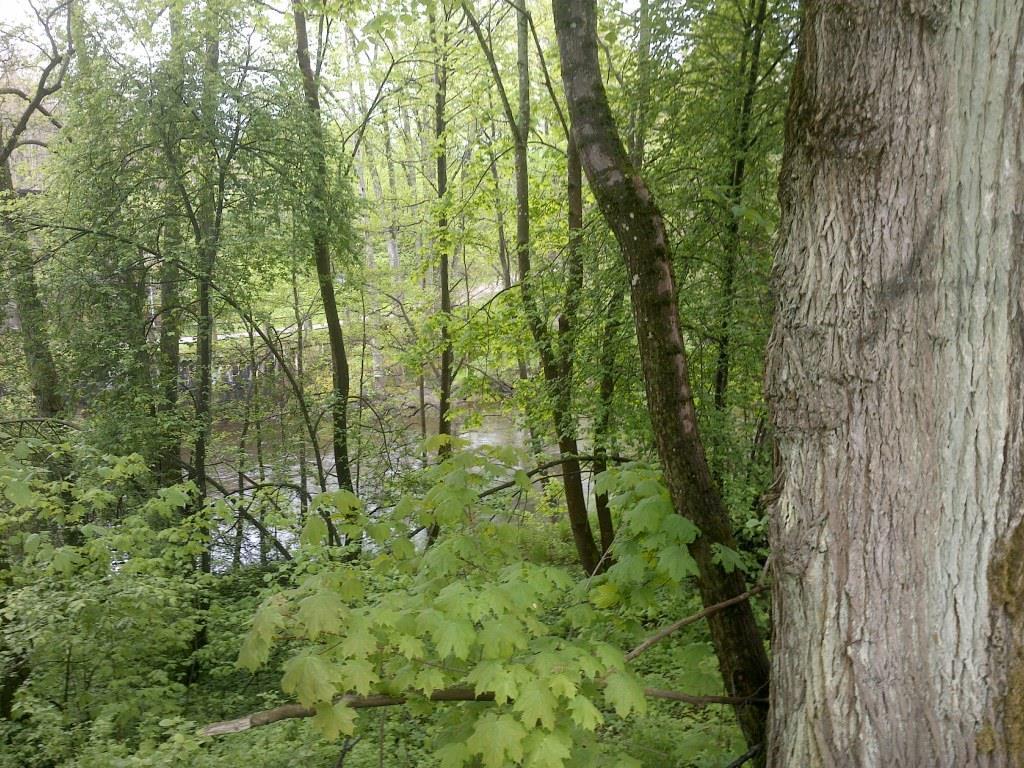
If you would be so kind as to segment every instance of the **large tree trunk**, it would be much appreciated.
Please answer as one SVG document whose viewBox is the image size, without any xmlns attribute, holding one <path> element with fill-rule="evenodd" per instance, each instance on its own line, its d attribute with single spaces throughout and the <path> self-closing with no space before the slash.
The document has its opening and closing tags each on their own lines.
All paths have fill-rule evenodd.
<svg viewBox="0 0 1024 768">
<path fill-rule="evenodd" d="M 664 222 L 645 183 L 635 170 L 620 139 L 603 86 L 598 59 L 595 0 L 553 0 L 555 25 L 560 49 L 563 79 L 574 135 L 584 169 L 600 209 L 619 242 L 627 272 L 650 417 L 663 472 L 675 508 L 697 525 L 702 533 L 689 548 L 699 568 L 698 583 L 703 603 L 709 606 L 739 595 L 745 590 L 743 575 L 737 571 L 728 574 L 712 561 L 714 544 L 735 547 L 729 516 L 711 476 L 700 439 L 677 306 L 671 254 Z M 731 696 L 760 697 L 767 691 L 768 659 L 749 602 L 744 601 L 709 617 L 709 625 L 725 687 Z M 735 709 L 744 735 L 752 747 L 763 742 L 765 717 L 763 707 L 742 704 Z"/>
<path fill-rule="evenodd" d="M 781 459 L 780 492 L 772 520 L 775 613 L 770 763 L 780 767 L 908 766 L 1004 767 L 1024 765 L 1024 553 L 1022 458 L 1024 415 L 1024 316 L 1022 310 L 1024 239 L 1024 5 L 1019 2 L 952 3 L 861 1 L 841 3 L 808 2 L 792 93 L 782 180 L 782 241 L 775 272 L 778 299 L 767 377 Z"/>
</svg>

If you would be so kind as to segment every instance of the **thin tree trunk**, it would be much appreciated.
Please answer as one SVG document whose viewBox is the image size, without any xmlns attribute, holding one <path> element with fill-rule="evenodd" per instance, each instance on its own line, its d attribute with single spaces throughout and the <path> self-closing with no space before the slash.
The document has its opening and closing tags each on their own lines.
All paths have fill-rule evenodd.
<svg viewBox="0 0 1024 768">
<path fill-rule="evenodd" d="M 677 511 L 694 522 L 702 532 L 689 548 L 699 570 L 698 584 L 703 603 L 708 607 L 743 593 L 746 588 L 741 572 L 727 573 L 713 561 L 714 545 L 735 547 L 729 516 L 710 474 L 698 429 L 676 299 L 672 260 L 664 221 L 641 177 L 637 174 L 618 135 L 601 78 L 597 47 L 596 10 L 594 0 L 554 0 L 555 25 L 561 56 L 563 80 L 575 138 L 590 185 L 599 206 L 620 245 L 627 272 L 651 422 L 668 489 Z M 768 659 L 750 604 L 747 600 L 708 618 L 725 687 L 730 695 L 741 697 L 765 696 L 768 680 Z M 750 746 L 762 743 L 765 737 L 765 709 L 754 705 L 735 706 L 738 721 Z"/>
<path fill-rule="evenodd" d="M 438 200 L 435 239 L 435 251 L 438 263 L 440 295 L 441 329 L 441 350 L 438 419 L 438 434 L 451 436 L 452 432 L 450 413 L 454 355 L 450 332 L 450 324 L 452 308 L 449 271 L 451 241 L 447 211 L 448 171 L 446 125 L 446 113 L 448 77 L 447 46 L 447 31 L 437 31 L 438 21 L 431 15 L 430 23 L 435 45 L 434 80 L 434 151 L 436 163 L 436 187 Z M 450 450 L 450 445 L 442 444 L 439 449 L 439 456 L 446 456 Z M 446 20 L 442 18 L 441 25 L 447 24 Z"/>
<path fill-rule="evenodd" d="M 292 0 L 293 16 L 296 35 L 296 58 L 302 79 L 303 91 L 308 111 L 313 160 L 311 197 L 308 212 L 318 284 L 325 314 L 332 367 L 332 442 L 339 488 L 351 490 L 352 486 L 348 447 L 347 403 L 350 391 L 349 368 L 344 338 L 334 287 L 334 279 L 330 256 L 327 189 L 328 171 L 324 141 L 318 83 L 310 61 L 306 17 L 301 2 Z"/>
<path fill-rule="evenodd" d="M 389 256 L 389 263 L 391 270 L 396 272 L 400 269 L 401 263 L 399 244 L 400 228 L 398 215 L 399 205 L 399 200 L 391 134 L 392 124 L 387 118 L 387 112 L 385 112 L 384 149 L 390 200 L 387 206 L 388 210 L 388 239 L 387 248 Z"/>
<path fill-rule="evenodd" d="M 612 295 L 601 336 L 601 348 L 599 354 L 598 412 L 594 430 L 594 460 L 592 470 L 595 476 L 607 470 L 607 458 L 611 432 L 611 420 L 616 382 L 615 373 L 616 344 L 618 332 L 622 325 L 617 312 L 624 298 L 624 292 L 621 286 L 617 286 Z M 636 172 L 641 174 L 645 162 L 647 110 L 650 96 L 650 75 L 649 71 L 651 47 L 650 13 L 649 0 L 640 0 L 638 11 L 638 38 L 636 92 L 630 119 L 629 156 Z M 611 530 L 611 513 L 607 494 L 595 494 L 595 507 L 601 527 L 603 547 L 611 546 L 604 543 L 606 529 Z"/>
<path fill-rule="evenodd" d="M 1024 5 L 1018 2 L 940 3 L 808 3 L 792 88 L 783 164 L 781 238 L 775 271 L 777 301 L 766 382 L 780 454 L 779 493 L 771 525 L 775 609 L 769 764 L 780 767 L 953 766 L 1004 768 L 1024 765 L 1024 368 Z"/>
<path fill-rule="evenodd" d="M 64 402 L 59 390 L 59 380 L 46 329 L 46 315 L 39 293 L 35 272 L 33 253 L 27 238 L 6 210 L 2 216 L 4 232 L 9 242 L 7 249 L 10 259 L 8 270 L 10 285 L 20 321 L 22 343 L 28 376 L 37 414 L 42 417 L 56 416 L 64 409 Z M 0 201 L 5 202 L 15 196 L 9 158 L 5 156 L 0 167 Z"/>
<path fill-rule="evenodd" d="M 730 368 L 735 298 L 735 282 L 741 247 L 739 210 L 743 204 L 747 158 L 752 139 L 752 113 L 760 76 L 760 55 L 767 12 L 767 0 L 751 0 L 748 11 L 752 18 L 746 30 L 741 59 L 740 76 L 746 80 L 743 95 L 737 111 L 732 150 L 733 157 L 728 186 L 726 212 L 727 218 L 724 261 L 721 275 L 722 309 L 717 347 L 713 400 L 716 409 L 725 411 Z"/>
<path fill-rule="evenodd" d="M 296 396 L 300 398 L 305 398 L 304 379 L 304 351 L 305 339 L 304 326 L 305 318 L 302 312 L 299 298 L 297 266 L 293 263 L 291 273 L 293 309 L 293 314 L 296 324 L 296 343 L 295 364 L 296 378 L 298 389 Z M 307 498 L 308 474 L 305 435 L 300 434 L 297 449 L 297 457 L 300 491 L 299 495 L 300 515 L 300 522 L 304 520 L 307 509 Z"/>
<path fill-rule="evenodd" d="M 562 356 L 554 348 L 552 335 L 548 330 L 535 294 L 534 276 L 531 271 L 531 242 L 530 237 L 528 142 L 531 123 L 529 65 L 529 20 L 525 7 L 517 6 L 518 115 L 514 115 L 491 49 L 468 5 L 464 4 L 464 10 L 472 25 L 488 62 L 514 137 L 516 196 L 516 252 L 521 294 L 525 315 L 540 358 L 541 367 L 548 389 L 552 417 L 562 460 L 562 478 L 570 527 L 581 566 L 589 573 L 593 573 L 603 561 L 590 524 L 579 463 L 575 421 L 571 413 L 572 401 L 571 380 L 572 352 L 570 347 Z M 570 339 L 569 327 L 571 310 L 567 307 L 560 321 L 564 342 Z M 582 281 L 582 275 L 570 275 L 570 287 L 567 293 L 567 301 L 574 301 L 578 294 L 573 292 L 573 280 Z M 570 220 L 577 214 L 570 210 Z"/>
<path fill-rule="evenodd" d="M 179 481 L 181 476 L 180 462 L 181 456 L 180 430 L 173 422 L 173 416 L 177 408 L 180 364 L 180 338 L 181 334 L 178 260 L 181 247 L 181 240 L 176 207 L 169 202 L 166 207 L 168 215 L 162 249 L 164 256 L 159 268 L 160 302 L 157 373 L 160 404 L 157 410 L 163 420 L 160 429 L 162 443 L 158 460 L 158 471 L 161 483 L 172 484 Z"/>
</svg>

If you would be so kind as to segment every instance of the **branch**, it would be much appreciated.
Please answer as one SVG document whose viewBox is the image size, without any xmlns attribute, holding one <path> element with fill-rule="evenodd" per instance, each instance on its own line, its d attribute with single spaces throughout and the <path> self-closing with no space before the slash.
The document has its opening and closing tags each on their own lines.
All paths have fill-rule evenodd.
<svg viewBox="0 0 1024 768">
<path fill-rule="evenodd" d="M 631 661 L 665 638 L 686 626 L 697 622 L 728 607 L 742 602 L 757 594 L 767 590 L 768 586 L 762 584 L 732 598 L 713 605 L 664 627 L 653 634 L 638 645 L 625 656 L 626 662 Z"/>
<path fill-rule="evenodd" d="M 618 463 L 622 463 L 632 460 L 625 457 L 619 456 L 573 455 L 566 455 L 559 458 L 543 463 L 526 472 L 527 477 L 534 476 L 550 468 L 561 465 L 568 461 L 575 460 L 581 462 L 592 462 L 604 459 Z M 481 491 L 478 497 L 482 498 L 518 485 L 516 480 L 511 480 Z"/>
<path fill-rule="evenodd" d="M 725 768 L 738 768 L 753 758 L 760 754 L 764 747 L 764 743 L 762 742 L 753 746 L 745 753 L 741 755 L 736 759 L 728 764 Z"/>
<path fill-rule="evenodd" d="M 490 68 L 506 117 L 515 136 L 519 136 L 520 132 L 507 94 L 491 47 L 485 39 L 480 26 L 470 8 L 470 4 L 464 0 L 462 4 L 463 12 L 473 29 Z"/>
<path fill-rule="evenodd" d="M 313 717 L 317 711 L 313 708 L 293 703 L 267 710 L 261 711 L 233 720 L 218 722 L 205 726 L 200 733 L 207 736 L 217 736 L 244 731 L 287 719 Z M 355 709 L 397 706 L 407 703 L 408 699 L 402 696 L 376 695 L 361 696 L 345 695 L 335 700 Z M 494 701 L 494 694 L 486 692 L 478 694 L 471 688 L 455 687 L 434 691 L 427 697 L 430 701 L 441 702 L 470 701 Z"/>
<path fill-rule="evenodd" d="M 317 709 L 293 703 L 267 710 L 259 711 L 236 719 L 212 723 L 202 728 L 201 734 L 212 737 L 241 732 L 288 719 L 313 717 Z M 695 696 L 679 692 L 647 687 L 644 692 L 647 697 L 683 702 L 697 706 L 713 704 L 740 704 L 759 703 L 766 700 L 724 696 Z M 358 696 L 345 694 L 334 701 L 355 709 L 399 706 L 407 703 L 408 698 L 403 696 L 377 695 Z M 454 687 L 434 691 L 427 698 L 434 702 L 494 702 L 494 692 L 476 693 L 472 688 Z"/>
<path fill-rule="evenodd" d="M 753 698 L 718 695 L 697 696 L 675 691 L 655 688 L 644 688 L 644 694 L 648 697 L 681 702 L 697 706 L 704 706 L 712 704 L 736 705 L 765 704 L 768 700 L 764 698 Z"/>
<path fill-rule="evenodd" d="M 34 424 L 52 424 L 79 431 L 83 428 L 74 422 L 68 421 L 53 417 L 24 417 L 22 418 L 8 419 L 0 420 L 0 426 L 4 426 L 25 424 L 29 423 Z"/>
</svg>

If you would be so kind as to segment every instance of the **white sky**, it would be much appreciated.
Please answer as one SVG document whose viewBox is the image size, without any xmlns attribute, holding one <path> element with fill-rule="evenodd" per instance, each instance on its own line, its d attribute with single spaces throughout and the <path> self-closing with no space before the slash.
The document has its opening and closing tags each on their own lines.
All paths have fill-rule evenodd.
<svg viewBox="0 0 1024 768">
<path fill-rule="evenodd" d="M 0 0 L 0 25 L 6 25 L 12 22 L 27 22 L 33 18 L 31 8 L 27 0 Z"/>
</svg>

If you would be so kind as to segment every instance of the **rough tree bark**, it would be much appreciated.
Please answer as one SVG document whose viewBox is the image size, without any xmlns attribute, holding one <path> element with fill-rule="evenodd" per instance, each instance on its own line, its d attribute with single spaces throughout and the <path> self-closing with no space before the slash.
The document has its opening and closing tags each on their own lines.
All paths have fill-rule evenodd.
<svg viewBox="0 0 1024 768">
<path fill-rule="evenodd" d="M 782 236 L 776 267 L 777 306 L 766 381 L 781 456 L 779 490 L 772 521 L 775 614 L 770 759 L 772 766 L 965 766 L 995 768 L 1024 765 L 1024 481 L 1022 470 L 1024 411 L 1024 329 L 1022 269 L 1024 237 L 1024 4 L 1002 0 L 980 3 L 860 0 L 842 3 L 808 2 L 792 91 L 781 182 Z"/>
<path fill-rule="evenodd" d="M 562 73 L 574 136 L 594 197 L 620 245 L 627 272 L 650 417 L 666 482 L 675 508 L 699 526 L 701 534 L 689 548 L 699 568 L 698 586 L 705 606 L 718 603 L 745 592 L 744 578 L 738 571 L 727 573 L 712 562 L 714 544 L 735 546 L 728 514 L 710 474 L 698 430 L 678 312 L 670 249 L 664 222 L 646 185 L 635 170 L 619 136 L 604 89 L 598 58 L 595 0 L 553 0 L 554 17 L 562 64 Z M 748 600 L 709 618 L 711 634 L 724 683 L 730 695 L 742 697 L 763 696 L 768 684 L 768 659 Z M 755 705 L 738 705 L 735 714 L 750 746 L 762 743 L 765 737 L 765 711 Z"/>
</svg>

